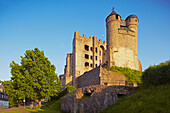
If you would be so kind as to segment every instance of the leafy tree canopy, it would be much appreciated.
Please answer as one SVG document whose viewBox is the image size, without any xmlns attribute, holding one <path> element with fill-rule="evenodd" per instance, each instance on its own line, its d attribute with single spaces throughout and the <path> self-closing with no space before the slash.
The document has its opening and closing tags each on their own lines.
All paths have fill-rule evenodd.
<svg viewBox="0 0 170 113">
<path fill-rule="evenodd" d="M 11 65 L 10 63 L 12 77 L 11 78 L 12 90 L 15 95 L 16 98 L 19 99 L 27 98 L 31 100 L 38 101 L 39 101 L 39 107 L 41 107 L 41 99 L 46 99 L 44 98 L 50 99 L 51 96 L 56 96 L 61 87 L 61 84 L 57 75 L 55 72 L 56 69 L 54 65 L 53 66 L 46 56 L 45 58 L 44 51 L 41 51 L 37 48 L 33 49 L 35 50 L 26 50 L 24 56 L 21 56 L 21 65 L 18 64 L 13 61 L 12 61 Z M 8 92 L 8 95 L 12 95 L 12 94 Z M 6 82 L 2 83 L 5 84 L 5 83 Z"/>
<path fill-rule="evenodd" d="M 144 86 L 149 86 L 153 85 L 156 86 L 158 85 L 170 83 L 170 59 L 169 61 L 163 62 L 158 65 L 151 66 L 143 72 L 142 81 Z"/>
</svg>

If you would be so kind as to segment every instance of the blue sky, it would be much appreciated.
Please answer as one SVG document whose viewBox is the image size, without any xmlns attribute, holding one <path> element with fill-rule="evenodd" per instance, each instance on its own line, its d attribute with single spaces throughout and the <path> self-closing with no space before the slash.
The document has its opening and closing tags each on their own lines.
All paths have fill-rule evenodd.
<svg viewBox="0 0 170 113">
<path fill-rule="evenodd" d="M 165 61 L 170 60 L 170 28 L 169 30 L 170 22 L 169 20 L 170 16 L 170 0 L 86 0 L 82 1 L 78 0 L 0 0 L 0 80 L 9 80 L 11 76 L 10 71 L 9 65 L 13 60 L 18 63 L 20 63 L 20 56 L 24 56 L 25 50 L 31 50 L 37 47 L 45 52 L 45 56 L 49 58 L 49 60 L 57 67 L 56 73 L 61 74 L 63 73 L 65 64 L 66 54 L 72 52 L 72 45 L 73 35 L 76 30 L 82 35 L 86 33 L 87 37 L 92 36 L 97 36 L 98 39 L 106 40 L 106 36 L 105 19 L 111 12 L 112 7 L 115 7 L 116 12 L 121 15 L 122 19 L 125 19 L 128 15 L 133 14 L 137 15 L 139 19 L 138 40 L 138 56 L 143 66 L 143 70 L 151 65 L 158 64 Z"/>
</svg>

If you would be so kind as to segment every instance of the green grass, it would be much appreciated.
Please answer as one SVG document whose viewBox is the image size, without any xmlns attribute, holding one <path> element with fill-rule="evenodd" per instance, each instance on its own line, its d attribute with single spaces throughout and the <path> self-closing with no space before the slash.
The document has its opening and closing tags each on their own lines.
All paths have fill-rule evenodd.
<svg viewBox="0 0 170 113">
<path fill-rule="evenodd" d="M 15 110 L 13 111 L 1 112 L 2 113 L 23 113 L 21 111 Z"/>
<path fill-rule="evenodd" d="M 118 113 L 170 113 L 170 84 L 165 84 L 167 85 L 154 86 L 150 86 L 152 87 L 146 88 L 142 87 L 133 92 L 133 93 L 131 96 L 127 96 L 121 97 L 119 102 L 110 106 L 110 107 L 101 112 L 102 113 L 113 113 L 111 112 Z"/>
<path fill-rule="evenodd" d="M 128 82 L 129 81 L 131 83 L 135 83 L 140 84 L 141 82 L 142 71 L 139 71 L 127 68 L 120 67 L 114 66 L 111 67 L 106 70 L 108 70 L 114 72 L 120 73 L 124 74 Z"/>
<path fill-rule="evenodd" d="M 41 109 L 31 109 L 27 108 L 23 110 L 30 112 L 31 113 L 61 113 L 60 110 L 60 100 L 54 100 L 47 102 L 43 104 L 42 105 Z"/>
<path fill-rule="evenodd" d="M 90 96 L 85 95 L 80 99 L 90 99 Z"/>
</svg>

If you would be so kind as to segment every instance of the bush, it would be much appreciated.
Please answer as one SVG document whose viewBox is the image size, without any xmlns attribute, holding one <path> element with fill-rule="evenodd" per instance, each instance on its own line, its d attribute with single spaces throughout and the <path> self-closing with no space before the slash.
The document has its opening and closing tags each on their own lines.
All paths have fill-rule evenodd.
<svg viewBox="0 0 170 113">
<path fill-rule="evenodd" d="M 163 63 L 161 63 L 158 65 L 150 66 L 149 68 L 145 70 L 142 77 L 142 81 L 144 86 L 148 86 L 152 85 L 156 86 L 158 85 L 170 83 L 170 60 Z"/>
<path fill-rule="evenodd" d="M 57 98 L 59 99 L 64 96 L 68 94 L 69 93 L 73 92 L 73 91 L 77 89 L 73 86 L 67 86 L 64 90 L 59 93 Z"/>
<path fill-rule="evenodd" d="M 142 71 L 133 70 L 133 69 L 126 68 L 114 66 L 107 69 L 108 70 L 115 72 L 122 73 L 125 75 L 125 76 L 127 80 L 128 81 L 132 83 L 135 83 L 140 84 L 141 82 Z"/>
</svg>

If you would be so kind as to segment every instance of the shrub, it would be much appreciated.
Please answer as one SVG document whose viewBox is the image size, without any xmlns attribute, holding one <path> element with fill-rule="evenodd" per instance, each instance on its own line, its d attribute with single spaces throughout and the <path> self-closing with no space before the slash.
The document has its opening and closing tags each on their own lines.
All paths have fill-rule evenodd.
<svg viewBox="0 0 170 113">
<path fill-rule="evenodd" d="M 126 68 L 114 66 L 107 69 L 108 70 L 115 72 L 122 73 L 125 75 L 125 76 L 127 80 L 128 81 L 132 83 L 135 83 L 140 84 L 141 82 L 142 71 L 133 70 L 133 69 Z"/>
<path fill-rule="evenodd" d="M 67 86 L 65 89 L 58 94 L 58 99 L 59 99 L 64 96 L 68 94 L 69 93 L 73 92 L 73 91 L 77 89 L 73 86 Z"/>
<path fill-rule="evenodd" d="M 161 63 L 158 65 L 150 66 L 149 68 L 145 70 L 142 77 L 142 81 L 144 86 L 148 86 L 152 85 L 156 86 L 158 85 L 170 83 L 170 60 L 163 63 Z"/>
</svg>

